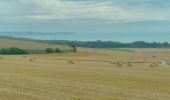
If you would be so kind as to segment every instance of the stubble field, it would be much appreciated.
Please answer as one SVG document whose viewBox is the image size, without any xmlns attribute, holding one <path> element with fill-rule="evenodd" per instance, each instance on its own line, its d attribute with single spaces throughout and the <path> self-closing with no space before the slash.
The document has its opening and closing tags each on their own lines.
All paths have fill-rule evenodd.
<svg viewBox="0 0 170 100">
<path fill-rule="evenodd" d="M 37 55 L 8 56 L 0 56 L 0 100 L 170 100 L 170 66 L 168 65 L 170 57 L 169 56 L 169 49 L 133 49 L 137 52 L 111 51 L 103 51 L 92 49 L 86 49 L 80 48 L 78 53 L 49 54 Z M 166 60 L 166 64 L 162 64 L 160 60 Z"/>
</svg>

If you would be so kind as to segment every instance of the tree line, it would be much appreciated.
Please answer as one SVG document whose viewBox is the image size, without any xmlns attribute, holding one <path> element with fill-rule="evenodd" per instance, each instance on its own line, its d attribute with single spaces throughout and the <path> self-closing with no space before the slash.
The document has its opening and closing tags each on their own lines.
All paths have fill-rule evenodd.
<svg viewBox="0 0 170 100">
<path fill-rule="evenodd" d="M 0 54 L 3 55 L 15 55 L 28 54 L 33 54 L 33 51 L 31 50 L 27 50 L 19 48 L 13 47 L 9 47 L 11 48 L 1 48 L 0 50 Z M 37 54 L 40 53 L 45 53 L 43 54 L 47 53 L 49 54 L 50 53 L 62 53 L 62 51 L 58 48 L 53 49 L 55 48 L 47 48 L 44 50 L 43 51 L 43 52 L 41 51 L 43 50 L 40 51 L 36 51 Z"/>
<path fill-rule="evenodd" d="M 167 42 L 160 43 L 158 42 L 149 42 L 141 41 L 137 41 L 130 43 L 125 43 L 110 41 L 100 41 L 102 40 L 94 41 L 75 41 L 59 40 L 44 40 L 40 41 L 43 42 L 55 44 L 71 44 L 73 46 L 79 47 L 94 48 L 169 48 L 170 46 L 170 44 Z"/>
</svg>

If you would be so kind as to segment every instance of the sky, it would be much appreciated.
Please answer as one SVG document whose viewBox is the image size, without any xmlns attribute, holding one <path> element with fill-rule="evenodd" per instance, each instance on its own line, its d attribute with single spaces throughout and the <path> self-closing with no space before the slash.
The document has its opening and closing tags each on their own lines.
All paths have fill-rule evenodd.
<svg viewBox="0 0 170 100">
<path fill-rule="evenodd" d="M 0 32 L 24 31 L 41 32 L 74 32 L 78 34 L 83 34 L 82 36 L 93 34 L 93 38 L 90 40 L 95 40 L 99 39 L 103 40 L 130 41 L 142 40 L 147 41 L 159 41 L 161 42 L 166 41 L 170 42 L 170 0 L 0 0 Z M 79 40 L 86 40 L 86 38 L 79 36 Z"/>
</svg>

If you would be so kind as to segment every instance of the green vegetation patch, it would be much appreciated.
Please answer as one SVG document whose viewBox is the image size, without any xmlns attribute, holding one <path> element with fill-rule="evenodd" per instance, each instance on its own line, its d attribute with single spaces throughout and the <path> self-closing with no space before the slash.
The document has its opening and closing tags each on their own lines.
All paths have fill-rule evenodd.
<svg viewBox="0 0 170 100">
<path fill-rule="evenodd" d="M 59 49 L 61 48 L 47 48 L 44 50 L 29 50 L 13 47 L 9 48 L 1 48 L 0 50 L 0 54 L 3 55 L 16 55 L 31 54 L 42 54 L 57 53 L 62 53 L 67 51 L 63 51 Z M 74 47 L 72 51 L 69 52 L 76 52 L 76 47 Z"/>
<path fill-rule="evenodd" d="M 135 52 L 137 51 L 126 48 L 102 48 L 102 50 L 117 51 L 126 52 Z"/>
<path fill-rule="evenodd" d="M 3 48 L 0 50 L 0 54 L 4 55 L 8 54 L 6 55 L 12 55 L 17 54 L 15 55 L 22 54 L 28 54 L 28 51 L 23 49 L 12 47 L 10 48 Z"/>
</svg>

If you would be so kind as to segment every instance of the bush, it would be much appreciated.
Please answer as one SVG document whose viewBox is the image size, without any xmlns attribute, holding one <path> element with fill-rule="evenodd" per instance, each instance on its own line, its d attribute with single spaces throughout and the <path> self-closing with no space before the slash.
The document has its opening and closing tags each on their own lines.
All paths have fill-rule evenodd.
<svg viewBox="0 0 170 100">
<path fill-rule="evenodd" d="M 54 50 L 51 48 L 47 48 L 46 51 L 48 53 L 54 53 Z"/>
<path fill-rule="evenodd" d="M 54 48 L 47 48 L 46 51 L 46 53 L 61 53 L 62 51 L 58 48 L 52 49 Z"/>
<path fill-rule="evenodd" d="M 61 53 L 61 50 L 58 48 L 56 48 L 55 51 L 57 53 Z"/>
<path fill-rule="evenodd" d="M 69 44 L 70 48 L 71 46 L 73 50 L 71 51 L 76 52 L 77 52 L 77 49 L 75 45 Z"/>
<path fill-rule="evenodd" d="M 26 50 L 18 48 L 12 47 L 10 48 L 3 48 L 0 50 L 0 54 L 5 54 L 9 55 L 18 54 L 16 55 L 21 54 L 28 54 L 28 52 Z"/>
</svg>

